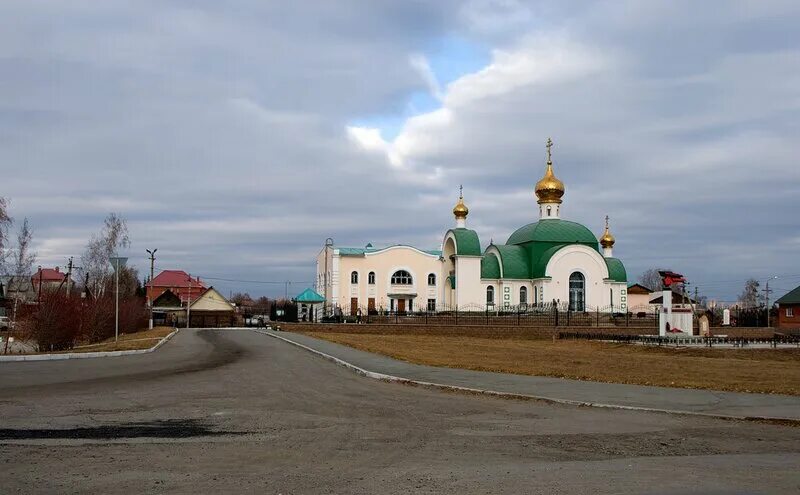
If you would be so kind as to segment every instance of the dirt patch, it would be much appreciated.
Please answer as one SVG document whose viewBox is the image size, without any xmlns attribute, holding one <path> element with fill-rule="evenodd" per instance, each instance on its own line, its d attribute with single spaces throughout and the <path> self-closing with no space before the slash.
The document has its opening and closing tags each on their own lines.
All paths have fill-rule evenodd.
<svg viewBox="0 0 800 495">
<path fill-rule="evenodd" d="M 764 349 L 752 350 L 664 348 L 582 341 L 555 341 L 412 335 L 379 335 L 312 332 L 307 335 L 418 364 L 486 371 L 619 383 L 733 391 L 800 395 L 800 349 Z"/>
</svg>

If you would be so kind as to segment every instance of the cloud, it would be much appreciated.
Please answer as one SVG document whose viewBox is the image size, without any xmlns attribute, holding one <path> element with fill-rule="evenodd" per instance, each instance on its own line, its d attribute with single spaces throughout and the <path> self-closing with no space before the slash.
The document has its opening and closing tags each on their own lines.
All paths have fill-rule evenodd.
<svg viewBox="0 0 800 495">
<path fill-rule="evenodd" d="M 13 20 L 0 33 L 0 194 L 11 198 L 15 218 L 30 217 L 42 263 L 64 265 L 67 256 L 78 254 L 109 211 L 117 211 L 130 220 L 132 264 L 147 268 L 145 248 L 159 247 L 158 266 L 225 278 L 282 282 L 278 285 L 222 283 L 221 289 L 282 296 L 284 280 L 313 280 L 313 259 L 326 236 L 343 245 L 409 243 L 435 249 L 453 220 L 450 212 L 463 182 L 472 225 L 484 242 L 505 240 L 514 229 L 537 218 L 533 186 L 544 170 L 544 141 L 552 135 L 557 174 L 566 184 L 564 215 L 601 232 L 604 214 L 611 214 L 617 254 L 626 261 L 630 276 L 665 261 L 720 297 L 740 291 L 740 284 L 716 285 L 712 282 L 780 272 L 791 262 L 796 243 L 794 211 L 800 208 L 797 131 L 800 103 L 800 40 L 794 35 L 800 16 L 796 2 L 735 2 L 723 10 L 713 3 L 662 1 L 570 2 L 506 0 L 411 2 L 197 2 L 186 6 L 155 1 L 78 2 L 7 0 L 0 5 L 0 17 Z"/>
</svg>

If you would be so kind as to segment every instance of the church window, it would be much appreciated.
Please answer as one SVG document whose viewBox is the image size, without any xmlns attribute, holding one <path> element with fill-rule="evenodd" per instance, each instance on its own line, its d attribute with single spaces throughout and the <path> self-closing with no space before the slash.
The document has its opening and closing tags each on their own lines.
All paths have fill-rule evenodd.
<svg viewBox="0 0 800 495">
<path fill-rule="evenodd" d="M 431 312 L 434 312 L 436 309 L 436 299 L 428 299 L 427 302 L 427 310 Z"/>
<path fill-rule="evenodd" d="M 569 310 L 582 312 L 585 311 L 585 278 L 583 274 L 579 272 L 573 272 L 569 278 Z"/>
<path fill-rule="evenodd" d="M 398 270 L 392 275 L 391 280 L 391 284 L 396 285 L 412 285 L 412 277 L 408 271 L 404 270 Z"/>
<path fill-rule="evenodd" d="M 436 275 L 432 273 L 428 275 L 428 285 L 431 286 L 435 286 L 436 284 Z"/>
<path fill-rule="evenodd" d="M 523 287 L 520 287 L 519 296 L 519 300 L 520 304 L 526 304 L 527 302 L 527 289 L 525 286 L 521 286 Z"/>
<path fill-rule="evenodd" d="M 613 304 L 614 306 L 613 297 L 613 289 L 609 289 L 610 295 L 610 303 L 613 313 Z"/>
<path fill-rule="evenodd" d="M 534 286 L 534 297 L 533 304 L 534 306 L 538 305 L 539 298 L 538 291 L 538 287 Z"/>
<path fill-rule="evenodd" d="M 490 285 L 490 286 L 487 287 L 486 292 L 486 301 L 487 305 L 493 305 L 494 303 L 494 287 Z"/>
<path fill-rule="evenodd" d="M 547 216 L 550 217 L 551 215 L 552 208 L 549 205 L 547 208 Z"/>
<path fill-rule="evenodd" d="M 368 284 L 373 285 L 375 284 L 375 272 L 369 272 L 368 277 Z"/>
<path fill-rule="evenodd" d="M 354 271 L 351 274 L 351 284 L 358 284 L 358 272 Z"/>
<path fill-rule="evenodd" d="M 786 317 L 789 318 L 793 318 L 793 308 L 789 307 L 790 308 L 786 308 Z"/>
</svg>

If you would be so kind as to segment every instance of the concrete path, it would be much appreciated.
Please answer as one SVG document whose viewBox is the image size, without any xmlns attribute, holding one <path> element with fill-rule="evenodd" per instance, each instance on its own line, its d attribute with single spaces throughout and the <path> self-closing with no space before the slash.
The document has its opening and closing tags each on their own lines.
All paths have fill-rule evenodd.
<svg viewBox="0 0 800 495">
<path fill-rule="evenodd" d="M 409 380 L 451 387 L 458 387 L 538 398 L 563 403 L 607 407 L 746 419 L 775 419 L 800 421 L 800 397 L 782 395 L 756 394 L 605 383 L 466 370 L 418 365 L 295 333 L 269 331 L 270 335 L 296 343 L 344 361 L 364 370 Z"/>
</svg>

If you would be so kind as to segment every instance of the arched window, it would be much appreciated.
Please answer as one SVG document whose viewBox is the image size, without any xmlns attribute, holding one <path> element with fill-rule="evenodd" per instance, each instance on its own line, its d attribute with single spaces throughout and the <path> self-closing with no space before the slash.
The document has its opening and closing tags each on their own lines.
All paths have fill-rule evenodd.
<svg viewBox="0 0 800 495">
<path fill-rule="evenodd" d="M 569 307 L 570 311 L 585 311 L 585 278 L 581 272 L 573 272 L 569 278 Z"/>
<path fill-rule="evenodd" d="M 534 296 L 533 305 L 536 306 L 537 306 L 539 301 L 538 288 L 537 286 L 534 286 Z"/>
<path fill-rule="evenodd" d="M 490 285 L 490 286 L 487 287 L 486 292 L 486 301 L 487 305 L 493 305 L 494 303 L 494 287 Z"/>
<path fill-rule="evenodd" d="M 527 304 L 527 289 L 525 286 L 521 286 L 523 287 L 520 287 L 519 296 L 519 303 L 522 304 Z"/>
<path fill-rule="evenodd" d="M 358 284 L 358 273 L 357 271 L 353 271 L 351 274 L 351 284 Z"/>
<path fill-rule="evenodd" d="M 375 284 L 375 272 L 369 272 L 368 277 L 368 284 L 373 285 Z"/>
<path fill-rule="evenodd" d="M 547 208 L 547 216 L 550 217 L 551 215 L 552 208 L 549 205 Z"/>
<path fill-rule="evenodd" d="M 391 280 L 391 284 L 396 285 L 411 285 L 413 281 L 410 273 L 405 270 L 398 270 L 392 275 Z"/>
<path fill-rule="evenodd" d="M 436 284 L 436 275 L 432 273 L 428 275 L 428 285 L 431 286 L 435 286 Z"/>
</svg>

